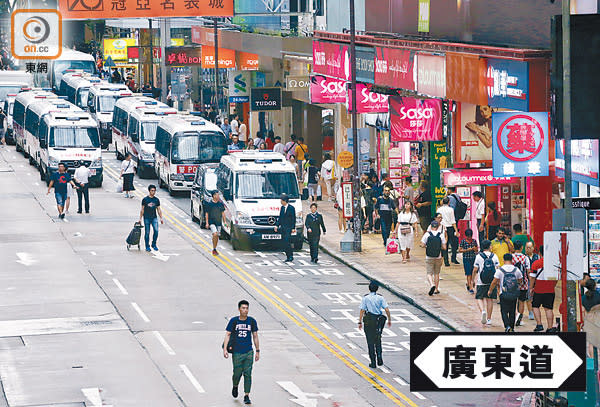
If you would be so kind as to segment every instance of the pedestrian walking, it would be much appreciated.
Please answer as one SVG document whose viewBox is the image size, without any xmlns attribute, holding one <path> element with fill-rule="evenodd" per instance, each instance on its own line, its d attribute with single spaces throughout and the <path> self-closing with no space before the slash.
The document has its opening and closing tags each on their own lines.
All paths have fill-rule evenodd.
<svg viewBox="0 0 600 407">
<path fill-rule="evenodd" d="M 238 115 L 236 114 L 234 114 L 232 119 L 231 122 L 231 135 L 234 136 L 234 135 L 239 136 L 239 126 Z"/>
<path fill-rule="evenodd" d="M 427 278 L 430 285 L 429 296 L 440 293 L 439 288 L 439 281 L 442 262 L 442 252 L 446 247 L 447 241 L 442 232 L 439 230 L 440 226 L 439 222 L 435 220 L 431 222 L 431 231 L 427 231 L 423 236 L 421 242 L 421 247 L 425 247 L 426 251 L 426 259 L 425 259 Z"/>
<path fill-rule="evenodd" d="M 310 197 L 312 202 L 316 202 L 317 198 L 318 186 L 320 178 L 320 172 L 318 167 L 316 167 L 316 163 L 314 159 L 309 159 L 309 166 L 305 176 L 307 183 L 308 188 Z"/>
<path fill-rule="evenodd" d="M 442 201 L 443 205 L 436 210 L 442 215 L 442 221 L 441 223 L 446 229 L 448 237 L 448 245 L 452 249 L 451 258 L 453 264 L 460 264 L 457 259 L 458 239 L 460 236 L 457 228 L 454 209 L 449 205 L 450 199 L 449 197 L 444 197 Z M 448 249 L 443 252 L 444 263 L 446 267 L 450 266 L 449 262 Z"/>
<path fill-rule="evenodd" d="M 387 316 L 387 324 L 391 329 L 391 317 L 388 305 L 384 297 L 377 293 L 378 288 L 378 284 L 372 281 L 369 285 L 369 294 L 365 295 L 361 300 L 358 327 L 360 329 L 364 329 L 368 347 L 370 362 L 369 367 L 372 368 L 383 365 L 381 338 L 382 332 L 385 326 L 386 318 L 383 314 L 384 310 Z"/>
<path fill-rule="evenodd" d="M 503 259 L 504 255 L 507 253 L 511 253 L 514 251 L 514 247 L 512 241 L 506 236 L 504 228 L 499 227 L 496 232 L 496 237 L 491 243 L 491 250 L 499 259 Z"/>
<path fill-rule="evenodd" d="M 317 212 L 318 208 L 316 203 L 312 203 L 310 206 L 311 213 L 307 214 L 305 221 L 305 225 L 307 232 L 307 237 L 309 244 L 311 260 L 315 265 L 318 261 L 318 247 L 322 230 L 324 235 L 326 233 L 326 229 L 324 223 L 323 218 L 321 214 Z"/>
<path fill-rule="evenodd" d="M 80 214 L 82 213 L 82 201 L 85 200 L 85 214 L 89 213 L 90 206 L 89 203 L 89 184 L 90 170 L 82 159 L 79 166 L 76 170 L 74 174 L 74 178 L 77 186 L 78 208 L 77 213 Z"/>
<path fill-rule="evenodd" d="M 290 135 L 291 141 L 287 142 L 284 148 L 284 154 L 289 161 L 291 156 L 296 156 L 296 148 L 297 144 L 296 139 L 296 135 L 292 134 Z"/>
<path fill-rule="evenodd" d="M 431 222 L 431 213 L 432 197 L 430 192 L 428 183 L 425 181 L 421 181 L 419 189 L 419 193 L 415 199 L 415 205 L 417 212 L 419 216 L 419 222 L 423 232 L 425 233 Z"/>
<path fill-rule="evenodd" d="M 533 265 L 540 257 L 535 251 L 534 241 L 528 241 L 525 246 L 525 255 L 528 257 L 531 268 L 533 267 Z M 526 304 L 529 311 L 529 320 L 534 320 L 535 318 L 533 311 L 532 302 L 532 298 L 533 294 L 531 288 L 532 288 L 530 283 L 531 281 L 531 269 L 530 274 L 528 279 L 529 287 L 528 299 Z M 585 277 L 585 272 L 584 275 Z"/>
<path fill-rule="evenodd" d="M 418 219 L 411 201 L 405 200 L 402 210 L 398 216 L 398 221 L 397 234 L 401 252 L 402 254 L 402 263 L 406 263 L 410 258 L 410 251 L 413 247 L 414 243 L 414 233 L 416 230 Z"/>
<path fill-rule="evenodd" d="M 293 253 L 291 245 L 291 235 L 296 233 L 295 225 L 296 219 L 295 208 L 289 204 L 289 196 L 284 194 L 285 195 L 281 195 L 281 204 L 280 213 L 275 225 L 274 230 L 281 233 L 281 239 L 286 257 L 285 262 L 293 262 Z"/>
<path fill-rule="evenodd" d="M 6 145 L 5 136 L 5 127 L 4 123 L 7 119 L 7 115 L 5 111 L 0 107 L 0 145 Z"/>
<path fill-rule="evenodd" d="M 67 185 L 71 185 L 73 188 L 77 188 L 72 179 L 71 175 L 67 171 L 66 165 L 61 162 L 58 166 L 58 171 L 52 175 L 50 182 L 48 187 L 47 194 L 50 194 L 51 189 L 54 187 L 55 198 L 60 219 L 64 219 L 65 215 L 64 211 L 67 198 Z"/>
<path fill-rule="evenodd" d="M 233 385 L 231 394 L 234 398 L 238 398 L 238 386 L 242 376 L 244 377 L 244 404 L 252 404 L 249 395 L 251 390 L 252 380 L 252 373 L 253 363 L 259 361 L 260 357 L 260 350 L 258 332 L 258 326 L 256 320 L 248 315 L 249 309 L 249 302 L 245 300 L 241 300 L 238 304 L 239 315 L 230 319 L 226 328 L 226 332 L 223 345 L 223 356 L 227 359 L 232 352 L 233 375 L 232 377 Z M 253 342 L 255 350 L 253 350 Z"/>
<path fill-rule="evenodd" d="M 266 148 L 267 149 L 272 151 L 275 145 L 275 135 L 273 130 L 269 130 L 267 134 L 267 136 L 265 140 Z"/>
<path fill-rule="evenodd" d="M 495 288 L 489 293 L 489 289 L 497 269 L 500 266 L 498 257 L 490 251 L 491 242 L 486 239 L 480 243 L 481 251 L 476 257 L 473 272 L 475 273 L 474 278 L 476 282 L 476 292 L 475 296 L 481 316 L 481 324 L 490 326 L 492 323 L 493 302 L 497 297 L 497 289 Z"/>
<path fill-rule="evenodd" d="M 488 203 L 488 208 L 489 210 L 486 219 L 487 233 L 487 237 L 490 241 L 495 238 L 501 222 L 501 216 L 500 212 L 496 208 L 496 203 L 492 201 Z"/>
<path fill-rule="evenodd" d="M 500 302 L 501 312 L 503 323 L 505 328 L 505 332 L 514 332 L 515 322 L 515 315 L 517 302 L 519 295 L 519 287 L 522 282 L 523 276 L 520 270 L 512 264 L 513 257 L 511 253 L 506 253 L 503 258 L 505 264 L 499 268 L 496 273 L 488 291 L 490 295 L 497 285 L 501 287 Z"/>
<path fill-rule="evenodd" d="M 221 124 L 221 128 L 227 139 L 230 139 L 231 134 L 232 130 L 231 131 L 231 126 L 229 123 L 229 119 L 226 117 L 225 117 L 222 126 Z"/>
<path fill-rule="evenodd" d="M 483 194 L 479 191 L 475 191 L 472 195 L 474 201 L 476 205 L 476 214 L 478 233 L 478 239 L 480 245 L 485 238 L 485 202 L 483 198 Z"/>
<path fill-rule="evenodd" d="M 247 127 L 244 121 L 243 117 L 239 117 L 238 122 L 239 120 L 238 135 L 240 140 L 244 142 L 246 142 L 248 135 Z"/>
<path fill-rule="evenodd" d="M 404 184 L 403 199 L 404 203 L 409 202 L 414 205 L 415 192 L 413 187 L 412 184 L 412 178 L 411 176 L 407 176 L 404 180 Z"/>
<path fill-rule="evenodd" d="M 160 200 L 155 196 L 156 192 L 156 186 L 151 183 L 148 187 L 148 196 L 144 197 L 141 204 L 140 218 L 139 222 L 144 225 L 145 230 L 144 235 L 146 251 L 151 252 L 150 246 L 153 250 L 158 251 L 157 242 L 159 230 L 159 216 L 160 218 L 160 223 L 164 224 L 162 213 L 160 206 Z M 150 226 L 152 226 L 153 232 L 152 245 L 149 244 L 150 230 Z"/>
<path fill-rule="evenodd" d="M 295 147 L 295 152 L 296 160 L 301 170 L 300 176 L 302 179 L 303 175 L 303 164 L 306 159 L 305 155 L 308 153 L 308 147 L 304 142 L 304 138 L 302 137 L 298 137 L 297 139 L 297 143 Z"/>
<path fill-rule="evenodd" d="M 341 187 L 342 186 L 338 186 L 334 206 L 337 210 L 338 216 L 338 229 L 341 233 L 345 233 L 347 229 L 347 224 L 343 212 L 343 191 Z"/>
<path fill-rule="evenodd" d="M 275 143 L 272 149 L 275 152 L 285 155 L 284 150 L 284 146 L 281 142 L 281 138 L 280 136 L 276 136 L 274 140 L 275 140 Z"/>
<path fill-rule="evenodd" d="M 331 201 L 334 199 L 334 193 L 333 189 L 335 181 L 334 174 L 334 170 L 335 164 L 331 157 L 330 153 L 324 153 L 324 160 L 321 166 L 321 173 L 328 197 L 328 200 Z"/>
<path fill-rule="evenodd" d="M 530 274 L 530 287 L 533 292 L 532 305 L 534 315 L 536 322 L 535 332 L 543 331 L 543 326 L 540 308 L 544 307 L 547 325 L 547 332 L 553 332 L 557 330 L 554 326 L 554 316 L 553 309 L 555 297 L 555 288 L 558 280 L 547 280 L 544 273 L 543 248 L 543 244 L 539 248 L 539 253 L 540 257 L 532 266 Z"/>
<path fill-rule="evenodd" d="M 519 326 L 521 325 L 526 302 L 530 308 L 529 297 L 529 278 L 531 267 L 530 260 L 526 255 L 522 253 L 523 248 L 523 244 L 521 240 L 518 240 L 514 242 L 513 265 L 521 271 L 523 278 L 520 288 L 520 292 L 517 305 L 517 316 L 515 325 Z"/>
<path fill-rule="evenodd" d="M 136 169 L 136 164 L 132 159 L 132 155 L 127 152 L 126 156 L 121 165 L 121 171 L 120 176 L 123 180 L 122 188 L 124 193 L 124 198 L 133 198 L 134 196 L 130 192 L 136 190 L 133 184 L 133 180 Z"/>
<path fill-rule="evenodd" d="M 525 246 L 528 242 L 532 242 L 533 244 L 533 239 L 527 234 L 523 232 L 522 225 L 520 224 L 514 224 L 513 227 L 513 235 L 511 239 L 513 245 L 517 242 L 521 242 L 521 249 L 518 250 L 522 253 L 525 254 Z M 517 251 L 516 247 L 515 249 L 515 253 Z"/>
<path fill-rule="evenodd" d="M 377 200 L 374 206 L 376 217 L 380 219 L 383 242 L 384 247 L 385 247 L 391 231 L 393 219 L 392 219 L 396 212 L 396 206 L 393 199 L 392 200 L 390 189 L 386 187 L 384 187 L 383 193 Z"/>
<path fill-rule="evenodd" d="M 470 228 L 465 231 L 465 238 L 460 243 L 459 252 L 462 253 L 463 265 L 466 278 L 466 288 L 468 292 L 474 294 L 473 271 L 475 261 L 478 251 L 478 246 L 477 242 L 473 237 L 473 232 Z"/>
<path fill-rule="evenodd" d="M 206 223 L 211 231 L 213 247 L 212 254 L 214 255 L 218 255 L 217 247 L 222 227 L 223 222 L 226 222 L 224 213 L 226 208 L 220 198 L 219 192 L 215 190 L 212 193 L 212 200 L 205 203 Z"/>
</svg>

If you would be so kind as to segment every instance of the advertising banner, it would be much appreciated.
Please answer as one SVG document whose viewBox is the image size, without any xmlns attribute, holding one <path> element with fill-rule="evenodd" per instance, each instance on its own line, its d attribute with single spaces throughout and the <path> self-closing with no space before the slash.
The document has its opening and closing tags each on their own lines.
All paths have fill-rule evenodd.
<svg viewBox="0 0 600 407">
<path fill-rule="evenodd" d="M 488 59 L 486 78 L 487 82 L 488 104 L 493 107 L 499 107 L 523 111 L 529 111 L 529 66 L 528 62 L 500 59 Z"/>
<path fill-rule="evenodd" d="M 415 90 L 414 72 L 415 52 L 408 50 L 392 48 L 385 48 L 377 47 L 375 58 L 375 82 L 379 85 L 410 90 Z"/>
<path fill-rule="evenodd" d="M 571 140 L 572 179 L 575 181 L 598 187 L 600 186 L 599 171 L 600 173 L 599 150 L 599 140 Z M 556 140 L 556 156 L 555 160 L 556 174 L 559 177 L 564 178 L 564 169 L 565 165 L 564 158 L 564 140 Z"/>
<path fill-rule="evenodd" d="M 281 110 L 282 104 L 282 91 L 280 87 L 265 87 L 261 88 L 251 88 L 251 111 L 262 111 Z"/>
<path fill-rule="evenodd" d="M 258 70 L 259 66 L 259 56 L 256 54 L 244 52 L 239 52 L 238 55 L 239 65 L 239 69 L 244 70 Z"/>
<path fill-rule="evenodd" d="M 390 128 L 390 140 L 394 142 L 407 141 L 435 141 L 442 140 L 442 111 L 441 100 L 437 99 L 419 99 L 408 97 L 403 97 L 395 96 L 389 98 Z"/>
<path fill-rule="evenodd" d="M 429 32 L 430 12 L 430 0 L 419 0 L 418 7 L 419 5 L 418 18 L 418 32 Z"/>
<path fill-rule="evenodd" d="M 450 167 L 450 154 L 446 140 L 442 141 L 431 142 L 429 147 L 430 157 L 430 172 L 431 176 L 430 183 L 430 187 L 434 205 L 432 205 L 432 211 L 435 211 L 439 207 L 441 202 L 446 195 L 446 190 L 441 181 L 442 176 L 441 170 Z"/>
<path fill-rule="evenodd" d="M 463 170 L 449 170 L 443 172 L 443 181 L 445 186 L 458 186 L 481 185 L 519 184 L 519 178 L 513 177 L 494 177 L 492 169 L 465 169 Z"/>
<path fill-rule="evenodd" d="M 357 81 L 369 83 L 374 83 L 375 63 L 375 49 L 371 47 L 356 47 L 356 73 Z"/>
<path fill-rule="evenodd" d="M 314 104 L 345 103 L 346 101 L 346 81 L 333 79 L 320 75 L 315 75 L 310 77 L 310 102 Z"/>
<path fill-rule="evenodd" d="M 137 40 L 134 38 L 121 38 L 117 39 L 103 39 L 103 55 L 105 60 L 110 56 L 112 60 L 127 60 L 128 58 L 127 48 L 132 47 L 137 45 Z"/>
<path fill-rule="evenodd" d="M 446 98 L 472 104 L 488 104 L 488 97 L 486 91 L 486 74 L 487 66 L 486 59 L 478 56 L 458 53 L 446 53 Z"/>
<path fill-rule="evenodd" d="M 357 83 L 357 97 L 358 101 L 357 106 L 357 113 L 388 113 L 388 95 L 371 92 L 372 85 L 369 84 Z M 348 83 L 347 89 L 348 107 L 350 112 L 354 109 L 352 97 L 352 92 Z"/>
<path fill-rule="evenodd" d="M 230 103 L 241 103 L 248 102 L 250 98 L 250 88 L 252 72 L 248 71 L 232 71 L 234 70 L 228 72 L 228 80 L 229 84 L 228 88 L 229 100 Z"/>
<path fill-rule="evenodd" d="M 285 76 L 286 90 L 291 91 L 308 90 L 310 86 L 310 78 L 307 76 Z"/>
<path fill-rule="evenodd" d="M 191 26 L 191 41 L 196 44 L 214 46 L 214 27 L 196 26 Z M 218 38 L 220 42 L 222 39 L 221 31 L 218 29 Z"/>
<path fill-rule="evenodd" d="M 494 112 L 492 116 L 493 144 L 493 175 L 499 177 L 514 176 L 518 177 L 535 176 L 547 176 L 549 172 L 549 158 L 548 153 L 550 117 L 548 112 L 527 112 L 523 113 L 507 112 Z"/>
<path fill-rule="evenodd" d="M 128 46 L 127 49 L 127 58 L 130 59 L 139 59 L 140 57 L 140 47 L 134 46 Z M 153 47 L 153 58 L 159 59 L 162 55 L 160 47 Z M 142 54 L 143 56 L 143 51 Z"/>
<path fill-rule="evenodd" d="M 369 162 L 370 154 L 370 139 L 369 128 L 359 128 L 357 129 L 359 144 L 359 169 L 360 173 L 368 173 L 370 166 Z M 347 131 L 348 147 L 350 151 L 353 151 L 353 144 L 354 140 L 353 133 L 353 129 L 349 128 Z"/>
<path fill-rule="evenodd" d="M 235 50 L 219 48 L 218 52 L 219 60 L 219 68 L 235 68 L 236 65 Z M 202 46 L 202 65 L 201 65 L 203 69 L 215 69 L 215 48 L 210 46 Z"/>
<path fill-rule="evenodd" d="M 203 16 L 218 17 L 232 17 L 234 10 L 234 0 L 112 0 L 97 0 L 90 2 L 86 0 L 58 0 L 58 6 L 63 19 L 95 19 L 155 17 L 199 17 Z"/>
<path fill-rule="evenodd" d="M 435 97 L 446 97 L 446 65 L 445 56 L 418 53 L 416 56 L 417 74 L 417 93 Z"/>
<path fill-rule="evenodd" d="M 166 58 L 165 63 L 168 66 L 197 66 L 201 65 L 202 61 L 201 48 L 199 47 L 165 47 Z"/>
<path fill-rule="evenodd" d="M 313 72 L 344 80 L 350 80 L 350 69 L 348 45 L 321 41 L 313 41 Z"/>
</svg>

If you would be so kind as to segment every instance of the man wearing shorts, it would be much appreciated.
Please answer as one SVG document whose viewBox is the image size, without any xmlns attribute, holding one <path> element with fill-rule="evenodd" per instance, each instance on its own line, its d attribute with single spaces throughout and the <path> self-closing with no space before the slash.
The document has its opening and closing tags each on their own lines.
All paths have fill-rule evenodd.
<svg viewBox="0 0 600 407">
<path fill-rule="evenodd" d="M 421 242 L 421 247 L 426 247 L 426 259 L 425 259 L 427 278 L 430 285 L 430 289 L 427 295 L 439 294 L 439 280 L 442 261 L 442 252 L 446 247 L 446 240 L 443 233 L 440 229 L 440 224 L 435 220 L 431 222 L 431 231 L 427 231 L 423 236 Z"/>
<path fill-rule="evenodd" d="M 493 303 L 497 296 L 497 290 L 495 287 L 490 294 L 488 292 L 492 282 L 485 285 L 481 278 L 481 272 L 483 272 L 485 260 L 491 257 L 495 269 L 500 267 L 498 257 L 490 251 L 491 243 L 488 239 L 481 241 L 481 252 L 476 256 L 473 271 L 474 275 L 476 275 L 476 298 L 479 309 L 481 312 L 481 323 L 490 326 L 492 323 L 491 319 L 493 308 Z"/>
<path fill-rule="evenodd" d="M 66 171 L 66 167 L 64 163 L 59 163 L 58 168 L 58 172 L 54 173 L 52 176 L 50 183 L 48 187 L 47 194 L 50 194 L 52 187 L 54 187 L 55 195 L 59 216 L 60 219 L 64 219 L 65 215 L 63 211 L 65 207 L 67 201 L 68 195 L 67 185 L 71 185 L 74 189 L 76 187 L 72 179 L 70 174 Z"/>
<path fill-rule="evenodd" d="M 225 207 L 223 203 L 220 199 L 219 192 L 214 190 L 212 193 L 212 200 L 206 203 L 205 204 L 206 223 L 211 231 L 212 235 L 213 248 L 212 255 L 218 255 L 217 246 L 223 222 L 225 221 L 224 213 Z"/>
<path fill-rule="evenodd" d="M 553 332 L 557 330 L 554 326 L 554 317 L 553 310 L 557 280 L 546 280 L 544 275 L 543 252 L 543 245 L 539 249 L 540 258 L 533 263 L 530 275 L 530 286 L 533 293 L 532 306 L 534 315 L 536 322 L 536 326 L 533 332 L 543 331 L 543 327 L 540 307 L 544 308 L 548 327 L 547 332 Z"/>
</svg>

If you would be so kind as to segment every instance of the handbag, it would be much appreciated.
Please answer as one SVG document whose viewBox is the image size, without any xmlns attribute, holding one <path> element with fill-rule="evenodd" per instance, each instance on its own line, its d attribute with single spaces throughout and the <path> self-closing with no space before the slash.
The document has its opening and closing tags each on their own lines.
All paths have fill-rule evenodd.
<svg viewBox="0 0 600 407">
<path fill-rule="evenodd" d="M 401 222 L 399 226 L 399 231 L 401 234 L 402 235 L 407 235 L 411 233 L 412 231 L 412 226 L 408 223 Z"/>
<path fill-rule="evenodd" d="M 236 329 L 239 320 L 237 316 L 235 319 L 235 323 L 228 342 L 227 347 L 227 352 L 229 353 L 233 353 L 237 338 L 237 334 Z M 224 343 L 223 341 L 222 348 L 224 347 Z"/>
<path fill-rule="evenodd" d="M 395 254 L 399 252 L 399 244 L 397 239 L 392 238 L 388 238 L 387 242 L 386 243 L 386 254 Z"/>
</svg>

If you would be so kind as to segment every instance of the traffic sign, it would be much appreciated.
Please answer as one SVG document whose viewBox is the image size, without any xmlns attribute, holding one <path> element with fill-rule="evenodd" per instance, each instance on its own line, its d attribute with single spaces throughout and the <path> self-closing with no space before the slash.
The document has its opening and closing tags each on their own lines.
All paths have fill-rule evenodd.
<svg viewBox="0 0 600 407">
<path fill-rule="evenodd" d="M 342 201 L 341 206 L 343 213 L 344 218 L 350 219 L 354 216 L 353 205 L 353 190 L 351 182 L 344 182 L 341 184 L 342 192 Z"/>
<path fill-rule="evenodd" d="M 337 161 L 339 165 L 343 168 L 349 168 L 353 166 L 354 162 L 354 157 L 351 151 L 343 151 L 338 154 Z"/>
<path fill-rule="evenodd" d="M 106 60 L 103 65 L 106 67 L 115 67 L 116 65 L 111 56 L 108 56 L 106 59 Z"/>
<path fill-rule="evenodd" d="M 411 376 L 410 391 L 500 391 L 526 390 L 547 391 L 586 391 L 586 341 L 585 333 L 571 332 L 562 332 L 554 334 L 508 333 L 453 333 L 411 332 L 410 341 Z"/>
</svg>

